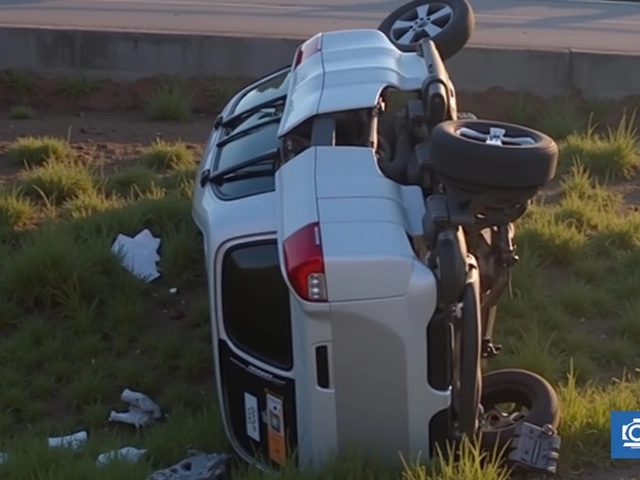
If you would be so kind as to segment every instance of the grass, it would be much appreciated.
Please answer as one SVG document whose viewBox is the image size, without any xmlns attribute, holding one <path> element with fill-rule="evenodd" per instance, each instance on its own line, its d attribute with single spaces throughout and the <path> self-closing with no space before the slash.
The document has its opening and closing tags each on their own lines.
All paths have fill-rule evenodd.
<svg viewBox="0 0 640 480">
<path fill-rule="evenodd" d="M 157 139 L 154 144 L 147 148 L 142 154 L 142 161 L 143 165 L 151 169 L 160 170 L 164 171 L 169 170 L 173 171 L 188 168 L 193 168 L 196 164 L 196 160 L 193 153 L 184 142 L 168 142 L 163 140 Z"/>
<path fill-rule="evenodd" d="M 195 165 L 193 154 L 184 144 L 156 141 L 128 166 L 108 174 L 74 161 L 72 147 L 59 140 L 33 138 L 16 141 L 9 150 L 12 161 L 22 169 L 15 183 L 0 191 L 0 314 L 0 451 L 9 452 L 9 460 L 0 465 L 0 477 L 15 480 L 49 480 L 54 478 L 137 479 L 183 458 L 187 447 L 213 451 L 228 450 L 213 390 L 208 298 L 204 278 L 201 239 L 191 219 L 190 205 Z M 609 411 L 640 409 L 640 381 L 633 369 L 640 361 L 640 273 L 640 213 L 630 209 L 629 196 L 614 180 L 637 180 L 637 141 L 630 114 L 612 131 L 597 134 L 593 129 L 566 134 L 561 142 L 562 163 L 557 182 L 540 195 L 516 226 L 519 263 L 514 270 L 512 293 L 501 300 L 496 338 L 505 348 L 488 368 L 521 367 L 540 373 L 556 386 L 562 403 L 562 475 L 622 465 L 609 460 Z M 428 464 L 408 458 L 402 472 L 387 469 L 372 460 L 349 452 L 318 474 L 287 468 L 270 478 L 285 480 L 337 479 L 374 480 L 506 480 L 509 474 L 495 453 L 481 453 L 473 443 L 463 443 L 457 462 L 445 454 Z M 149 285 L 128 274 L 109 250 L 116 234 L 134 235 L 146 227 L 161 239 L 161 278 Z M 160 403 L 169 418 L 141 431 L 105 422 L 110 409 L 122 408 L 118 396 L 125 387 L 144 391 Z M 49 451 L 44 438 L 82 430 L 89 429 L 91 438 L 82 452 Z M 137 464 L 116 463 L 97 469 L 96 455 L 127 445 L 148 449 L 148 454 Z M 266 480 L 269 476 L 242 464 L 232 471 L 232 480 Z M 573 119 L 567 124 L 547 118 L 561 132 L 572 132 Z M 184 319 L 170 319 L 170 311 L 182 310 Z M 178 286 L 178 295 L 168 292 Z"/>
<path fill-rule="evenodd" d="M 153 169 L 139 163 L 117 171 L 105 179 L 105 189 L 110 192 L 122 195 L 122 196 L 133 195 L 142 196 L 151 192 L 156 186 L 157 176 Z"/>
<path fill-rule="evenodd" d="M 512 123 L 524 125 L 528 125 L 532 114 L 532 110 L 531 105 L 526 95 L 520 93 L 515 101 L 508 107 L 506 114 L 506 120 Z"/>
<path fill-rule="evenodd" d="M 602 121 L 610 108 L 610 102 L 600 99 L 589 98 L 585 100 L 585 109 L 587 114 L 593 117 L 596 122 Z"/>
<path fill-rule="evenodd" d="M 568 165 L 576 158 L 595 175 L 612 179 L 629 179 L 634 176 L 640 164 L 640 155 L 635 124 L 636 111 L 629 115 L 624 114 L 617 128 L 608 128 L 606 134 L 597 134 L 592 126 L 584 133 L 571 133 L 565 137 L 562 143 L 562 151 L 561 164 Z"/>
<path fill-rule="evenodd" d="M 10 145 L 7 150 L 7 157 L 15 164 L 30 166 L 40 166 L 49 161 L 59 161 L 72 159 L 74 153 L 69 144 L 63 139 L 49 136 L 43 137 L 38 137 L 29 136 L 19 138 Z"/>
<path fill-rule="evenodd" d="M 187 120 L 190 116 L 193 110 L 192 101 L 192 95 L 188 93 L 182 81 L 174 78 L 170 78 L 157 87 L 155 96 L 148 100 L 146 107 L 148 117 L 152 120 L 165 121 L 180 121 Z"/>
<path fill-rule="evenodd" d="M 27 195 L 35 200 L 41 200 L 47 203 L 57 205 L 69 200 L 92 194 L 94 190 L 94 177 L 89 169 L 85 166 L 68 163 L 58 163 L 51 160 L 38 167 L 26 169 L 20 174 L 19 185 Z"/>
<path fill-rule="evenodd" d="M 237 91 L 238 90 L 237 85 L 230 81 L 225 79 L 218 79 L 207 88 L 206 92 L 206 96 L 211 100 L 213 108 L 219 111 L 223 108 Z"/>
<path fill-rule="evenodd" d="M 19 95 L 24 98 L 28 94 L 33 92 L 34 88 L 34 83 L 32 78 L 26 72 L 19 70 L 11 70 L 6 73 L 5 80 L 6 84 L 11 90 Z"/>
<path fill-rule="evenodd" d="M 60 89 L 67 98 L 74 100 L 76 100 L 82 96 L 90 94 L 99 89 L 101 85 L 99 81 L 90 78 L 81 72 L 64 78 L 59 81 L 60 85 Z"/>
<path fill-rule="evenodd" d="M 30 199 L 24 197 L 15 191 L 6 191 L 0 192 L 0 234 L 15 231 L 22 230 L 30 224 L 34 214 L 35 207 L 33 203 Z"/>
<path fill-rule="evenodd" d="M 17 120 L 22 120 L 31 119 L 35 117 L 35 112 L 30 106 L 26 105 L 16 105 L 11 107 L 8 115 L 10 119 Z"/>
<path fill-rule="evenodd" d="M 553 104 L 544 109 L 539 115 L 534 125 L 536 128 L 546 133 L 556 140 L 561 140 L 572 134 L 579 132 L 583 129 L 585 125 L 584 118 L 568 100 Z"/>
</svg>

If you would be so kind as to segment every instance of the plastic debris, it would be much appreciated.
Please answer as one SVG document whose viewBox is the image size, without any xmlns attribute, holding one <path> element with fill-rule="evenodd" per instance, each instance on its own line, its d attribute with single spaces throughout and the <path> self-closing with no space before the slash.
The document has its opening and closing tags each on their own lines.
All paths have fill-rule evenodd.
<svg viewBox="0 0 640 480">
<path fill-rule="evenodd" d="M 161 275 L 157 268 L 157 262 L 161 259 L 157 252 L 160 245 L 160 239 L 155 237 L 147 228 L 139 233 L 133 238 L 122 234 L 118 235 L 111 248 L 112 252 L 117 255 L 121 256 L 123 267 L 137 277 L 147 282 L 151 282 Z"/>
<path fill-rule="evenodd" d="M 220 478 L 226 471 L 226 466 L 229 456 L 225 454 L 209 454 L 205 452 L 190 450 L 186 459 L 168 468 L 156 471 L 149 476 L 146 480 L 215 480 Z"/>
<path fill-rule="evenodd" d="M 140 392 L 136 392 L 126 388 L 121 395 L 121 400 L 129 404 L 129 410 L 126 412 L 121 412 L 111 411 L 109 417 L 109 421 L 125 423 L 136 426 L 136 428 L 147 426 L 163 416 L 161 408 L 146 395 Z"/>
<path fill-rule="evenodd" d="M 96 460 L 96 466 L 103 466 L 113 461 L 125 461 L 133 463 L 137 462 L 146 454 L 147 450 L 137 448 L 130 446 L 126 446 L 119 449 L 100 454 Z"/>
<path fill-rule="evenodd" d="M 0 452 L 0 465 L 8 461 L 9 457 L 8 453 L 2 452 Z"/>
<path fill-rule="evenodd" d="M 116 422 L 129 424 L 134 426 L 137 428 L 145 427 L 153 423 L 153 417 L 149 413 L 140 411 L 136 411 L 120 412 L 111 411 L 108 420 L 111 422 Z"/>
<path fill-rule="evenodd" d="M 169 289 L 169 293 L 173 295 L 178 293 L 178 289 L 179 288 L 173 287 Z"/>
<path fill-rule="evenodd" d="M 136 407 L 142 410 L 153 414 L 154 419 L 160 419 L 162 416 L 161 408 L 146 395 L 140 392 L 136 392 L 129 389 L 124 389 L 121 395 L 121 400 L 127 403 L 131 406 Z"/>
<path fill-rule="evenodd" d="M 80 431 L 69 435 L 57 437 L 52 437 L 48 438 L 48 443 L 49 447 L 54 448 L 69 448 L 75 450 L 82 448 L 86 443 L 88 439 L 88 433 L 85 431 Z"/>
</svg>

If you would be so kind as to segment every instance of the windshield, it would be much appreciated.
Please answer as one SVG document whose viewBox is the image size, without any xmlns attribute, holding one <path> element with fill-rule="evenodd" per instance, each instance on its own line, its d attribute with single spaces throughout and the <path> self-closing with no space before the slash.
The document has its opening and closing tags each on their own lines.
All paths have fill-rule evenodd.
<svg viewBox="0 0 640 480">
<path fill-rule="evenodd" d="M 273 107 L 267 106 L 243 118 L 235 125 L 227 129 L 218 143 L 219 146 L 235 141 L 236 138 L 253 129 L 259 129 L 260 125 L 265 125 L 269 123 L 278 123 L 282 113 L 282 106 Z"/>
<path fill-rule="evenodd" d="M 215 193 L 226 199 L 235 199 L 272 191 L 275 187 L 274 175 L 258 175 L 250 178 L 250 172 L 273 170 L 273 163 L 279 159 L 279 142 L 277 134 L 283 107 L 282 96 L 286 94 L 288 88 L 289 68 L 274 77 L 256 85 L 252 90 L 245 94 L 233 110 L 229 113 L 229 117 L 239 116 L 230 125 L 222 126 L 225 130 L 218 142 L 218 152 L 212 173 L 232 168 L 252 159 L 267 156 L 258 163 L 240 168 L 242 175 L 231 175 L 228 179 L 213 186 Z M 274 105 L 268 105 L 272 100 Z"/>
<path fill-rule="evenodd" d="M 229 116 L 236 115 L 254 108 L 259 105 L 287 94 L 289 85 L 290 69 L 287 69 L 271 79 L 258 84 L 255 88 L 244 95 L 229 114 Z"/>
</svg>

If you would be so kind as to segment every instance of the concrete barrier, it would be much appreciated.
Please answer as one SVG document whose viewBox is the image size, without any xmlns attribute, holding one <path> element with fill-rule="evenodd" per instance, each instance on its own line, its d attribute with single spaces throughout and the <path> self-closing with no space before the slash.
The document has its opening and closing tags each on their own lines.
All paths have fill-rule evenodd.
<svg viewBox="0 0 640 480">
<path fill-rule="evenodd" d="M 201 35 L 99 31 L 45 28 L 0 27 L 0 69 L 26 69 L 45 76 L 63 75 L 80 71 L 97 78 L 110 78 L 116 81 L 128 81 L 160 74 L 191 76 L 229 76 L 258 77 L 290 63 L 294 52 L 301 39 L 286 39 Z M 460 91 L 483 91 L 494 86 L 510 90 L 526 90 L 542 96 L 553 96 L 579 89 L 589 97 L 615 99 L 640 93 L 640 55 L 607 54 L 561 50 L 504 49 L 470 46 L 448 62 L 452 77 Z"/>
</svg>

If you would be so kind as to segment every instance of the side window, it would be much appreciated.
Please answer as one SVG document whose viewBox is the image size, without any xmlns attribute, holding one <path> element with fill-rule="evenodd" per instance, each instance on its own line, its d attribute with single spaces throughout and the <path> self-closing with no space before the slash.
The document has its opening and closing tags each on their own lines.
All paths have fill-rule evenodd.
<svg viewBox="0 0 640 480">
<path fill-rule="evenodd" d="M 271 151 L 277 150 L 279 144 L 277 134 L 278 128 L 278 124 L 272 123 L 256 130 L 242 137 L 228 143 L 222 147 L 219 156 L 218 161 L 215 167 L 218 170 L 226 168 L 235 164 Z"/>
<path fill-rule="evenodd" d="M 287 371 L 293 366 L 292 335 L 289 292 L 279 267 L 279 259 L 276 240 L 239 245 L 227 251 L 223 260 L 221 286 L 222 284 L 222 307 L 224 328 L 230 340 L 240 349 L 266 363 Z"/>
<path fill-rule="evenodd" d="M 272 151 L 277 152 L 279 145 L 277 134 L 278 124 L 269 124 L 245 136 L 231 142 L 221 148 L 215 169 L 224 169 L 238 163 Z M 254 178 L 246 178 L 224 183 L 215 187 L 218 194 L 225 199 L 233 199 L 272 191 L 275 187 L 275 180 L 274 175 L 268 176 L 258 176 Z M 247 172 L 251 170 L 273 169 L 273 163 L 277 158 L 274 153 L 274 160 L 255 165 L 246 169 Z"/>
</svg>

